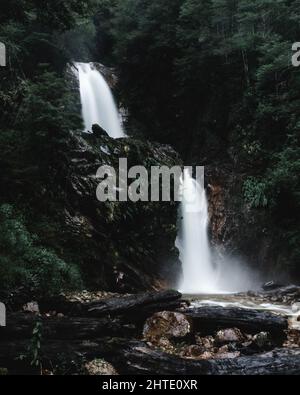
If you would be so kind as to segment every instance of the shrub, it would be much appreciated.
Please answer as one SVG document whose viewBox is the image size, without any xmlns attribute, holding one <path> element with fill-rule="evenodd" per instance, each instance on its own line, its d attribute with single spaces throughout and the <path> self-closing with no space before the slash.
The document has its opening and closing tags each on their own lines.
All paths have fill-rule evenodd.
<svg viewBox="0 0 300 395">
<path fill-rule="evenodd" d="M 79 272 L 76 266 L 67 263 L 58 257 L 56 253 L 47 249 L 40 245 L 37 237 L 29 232 L 24 224 L 24 220 L 21 215 L 17 214 L 11 205 L 5 204 L 0 207 L 0 246 L 1 250 L 0 257 L 0 288 L 8 290 L 15 287 L 22 286 L 29 288 L 35 294 L 43 296 L 60 293 L 62 290 L 80 288 L 81 286 L 81 280 Z"/>
</svg>

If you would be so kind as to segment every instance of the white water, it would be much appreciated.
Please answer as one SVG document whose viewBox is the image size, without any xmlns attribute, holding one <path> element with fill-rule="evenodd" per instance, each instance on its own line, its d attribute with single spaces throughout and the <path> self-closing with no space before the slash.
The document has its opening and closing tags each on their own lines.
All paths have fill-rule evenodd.
<svg viewBox="0 0 300 395">
<path fill-rule="evenodd" d="M 177 240 L 177 245 L 180 251 L 180 257 L 183 264 L 183 276 L 179 288 L 182 293 L 189 294 L 220 294 L 233 293 L 256 289 L 259 282 L 256 274 L 240 261 L 227 258 L 217 259 L 212 254 L 208 236 L 209 215 L 208 212 L 208 202 L 205 189 L 194 180 L 186 168 L 182 184 L 183 198 L 181 206 L 181 215 L 182 219 L 180 236 Z"/>
<path fill-rule="evenodd" d="M 184 171 L 184 178 L 182 182 L 183 192 L 183 198 L 181 208 L 183 221 L 182 223 L 181 244 L 179 240 L 179 247 L 181 251 L 181 257 L 183 264 L 183 278 L 180 286 L 180 290 L 185 293 L 213 293 L 217 291 L 216 286 L 216 275 L 213 266 L 207 232 L 208 224 L 208 204 L 205 189 L 200 186 L 192 177 L 187 169 Z"/>
<path fill-rule="evenodd" d="M 80 91 L 82 107 L 82 113 L 86 132 L 91 131 L 93 124 L 98 124 L 108 133 L 110 137 L 117 138 L 125 137 L 125 135 L 121 125 L 119 114 L 111 91 L 106 81 L 99 71 L 94 68 L 92 64 L 88 63 L 76 63 L 75 65 L 78 70 L 79 74 Z"/>
</svg>

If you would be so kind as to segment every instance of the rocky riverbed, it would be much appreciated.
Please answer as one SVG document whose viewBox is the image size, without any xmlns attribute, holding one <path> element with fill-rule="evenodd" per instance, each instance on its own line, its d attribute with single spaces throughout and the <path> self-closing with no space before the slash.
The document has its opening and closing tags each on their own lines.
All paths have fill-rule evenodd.
<svg viewBox="0 0 300 395">
<path fill-rule="evenodd" d="M 124 295 L 101 292 L 84 292 L 77 294 L 69 294 L 28 303 L 16 311 L 8 311 L 7 328 L 0 328 L 0 363 L 2 373 L 73 374 L 199 374 L 298 374 L 300 370 L 300 328 L 297 324 L 300 320 L 299 297 L 299 286 L 276 289 L 278 301 L 281 297 L 286 297 L 288 288 L 290 297 L 294 294 L 293 304 L 272 305 L 269 299 L 271 293 L 265 292 L 250 296 L 246 294 L 208 297 L 204 296 L 183 297 L 178 291 L 151 292 L 140 294 Z"/>
</svg>

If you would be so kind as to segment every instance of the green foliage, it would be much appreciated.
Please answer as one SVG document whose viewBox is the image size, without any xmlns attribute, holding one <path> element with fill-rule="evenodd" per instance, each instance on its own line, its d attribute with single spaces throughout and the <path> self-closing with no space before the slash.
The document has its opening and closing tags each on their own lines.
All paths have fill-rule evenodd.
<svg viewBox="0 0 300 395">
<path fill-rule="evenodd" d="M 254 207 L 266 207 L 268 204 L 272 210 L 276 210 L 279 206 L 284 205 L 286 200 L 291 211 L 292 218 L 298 212 L 300 197 L 300 183 L 299 179 L 300 165 L 300 149 L 296 138 L 290 137 L 291 143 L 286 146 L 282 151 L 273 155 L 272 167 L 269 168 L 265 175 L 263 180 L 257 178 L 251 177 L 246 180 L 244 184 L 244 195 L 246 200 Z"/>
<path fill-rule="evenodd" d="M 251 177 L 251 178 L 247 179 L 244 184 L 244 195 L 246 200 L 251 206 L 256 208 L 261 207 L 266 207 L 268 204 L 268 200 L 266 196 L 266 183 L 264 182 Z"/>
<path fill-rule="evenodd" d="M 42 369 L 41 352 L 42 331 L 42 322 L 41 320 L 37 320 L 32 333 L 32 336 L 30 344 L 28 348 L 28 355 L 31 361 L 30 363 L 33 367 Z"/>
<path fill-rule="evenodd" d="M 24 89 L 24 98 L 21 104 L 16 122 L 16 127 L 25 130 L 31 130 L 33 134 L 45 137 L 49 137 L 53 134 L 57 134 L 76 129 L 80 129 L 81 125 L 81 119 L 79 115 L 70 111 L 70 105 L 72 97 L 68 87 L 64 78 L 59 77 L 56 73 L 45 70 L 37 78 L 32 81 L 26 81 Z"/>
<path fill-rule="evenodd" d="M 76 267 L 67 263 L 62 260 L 53 252 L 41 246 L 36 236 L 31 234 L 27 229 L 21 216 L 17 214 L 11 205 L 4 204 L 0 208 L 0 277 L 1 281 L 0 286 L 1 289 L 9 289 L 20 286 L 24 286 L 29 289 L 34 293 L 40 295 L 49 295 L 58 293 L 65 289 L 73 289 L 81 286 L 80 276 Z"/>
</svg>

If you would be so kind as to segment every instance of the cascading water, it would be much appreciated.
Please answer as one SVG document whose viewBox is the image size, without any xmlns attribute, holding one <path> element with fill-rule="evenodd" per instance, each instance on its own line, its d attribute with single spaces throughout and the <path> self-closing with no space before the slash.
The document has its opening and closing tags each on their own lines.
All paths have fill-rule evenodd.
<svg viewBox="0 0 300 395">
<path fill-rule="evenodd" d="M 92 64 L 88 63 L 74 63 L 79 73 L 80 93 L 81 97 L 83 120 L 84 118 L 85 132 L 91 131 L 91 129 L 93 124 L 98 124 L 108 133 L 110 137 L 117 138 L 125 137 L 121 124 L 118 111 L 111 91 L 106 81 L 99 71 L 94 68 Z"/>
<path fill-rule="evenodd" d="M 187 294 L 219 294 L 232 293 L 256 289 L 259 282 L 258 275 L 240 261 L 238 261 L 224 257 L 220 260 L 214 259 L 211 249 L 208 237 L 208 227 L 209 223 L 208 208 L 208 202 L 205 189 L 197 181 L 192 178 L 188 169 L 185 169 L 182 184 L 182 189 L 181 218 L 182 218 L 180 235 L 177 239 L 177 245 L 180 251 L 180 256 L 183 266 L 183 277 L 179 287 L 180 291 Z"/>
<path fill-rule="evenodd" d="M 181 207 L 183 224 L 182 222 L 181 240 L 178 240 L 178 245 L 181 252 L 181 257 L 183 264 L 183 278 L 180 287 L 181 291 L 187 293 L 211 293 L 216 291 L 215 286 L 215 275 L 211 255 L 207 231 L 208 225 L 208 204 L 205 189 L 198 183 L 194 180 L 187 169 L 185 169 L 182 184 L 183 197 Z"/>
</svg>

